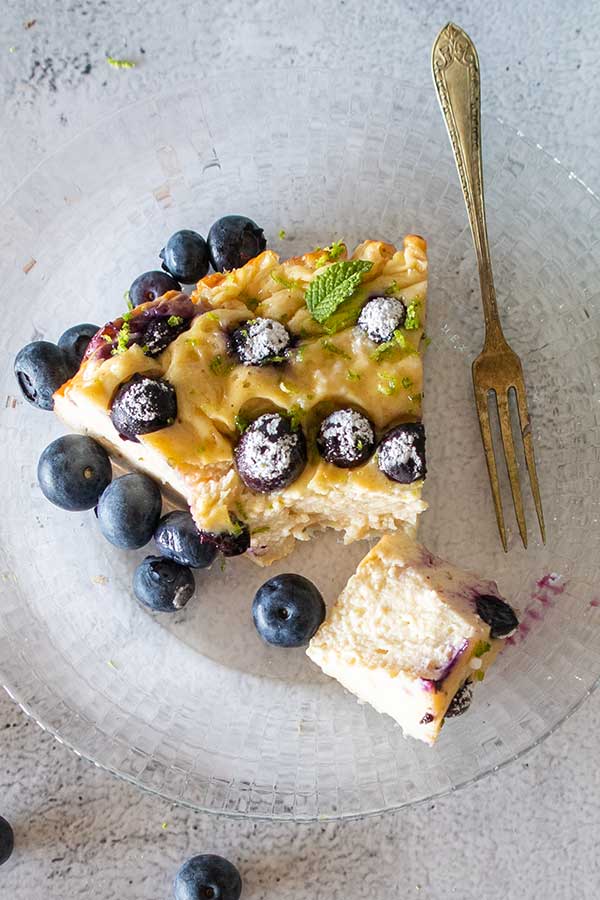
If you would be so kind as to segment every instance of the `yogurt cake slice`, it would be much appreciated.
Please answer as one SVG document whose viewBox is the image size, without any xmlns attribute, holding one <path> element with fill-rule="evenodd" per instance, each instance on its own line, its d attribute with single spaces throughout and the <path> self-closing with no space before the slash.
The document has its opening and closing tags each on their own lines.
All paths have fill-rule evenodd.
<svg viewBox="0 0 600 900">
<path fill-rule="evenodd" d="M 384 536 L 361 563 L 307 649 L 308 656 L 327 674 L 335 678 L 347 689 L 382 713 L 387 713 L 400 724 L 405 734 L 432 744 L 437 738 L 445 718 L 460 714 L 468 708 L 473 685 L 481 679 L 503 645 L 503 640 L 514 632 L 518 624 L 514 611 L 499 595 L 496 584 L 464 571 L 438 558 L 403 532 Z"/>
<path fill-rule="evenodd" d="M 347 542 L 393 531 L 400 525 L 412 529 L 425 506 L 420 493 L 426 472 L 424 431 L 421 424 L 422 356 L 427 280 L 426 243 L 420 236 L 407 235 L 401 250 L 381 241 L 364 241 L 350 257 L 343 242 L 282 262 L 275 253 L 267 250 L 237 270 L 205 276 L 190 295 L 174 292 L 132 310 L 107 325 L 92 339 L 78 373 L 55 394 L 55 411 L 69 427 L 99 439 L 113 452 L 183 496 L 204 536 L 227 541 L 231 554 L 248 550 L 254 561 L 265 565 L 290 553 L 296 539 L 307 540 L 314 531 L 328 526 L 343 532 Z"/>
</svg>

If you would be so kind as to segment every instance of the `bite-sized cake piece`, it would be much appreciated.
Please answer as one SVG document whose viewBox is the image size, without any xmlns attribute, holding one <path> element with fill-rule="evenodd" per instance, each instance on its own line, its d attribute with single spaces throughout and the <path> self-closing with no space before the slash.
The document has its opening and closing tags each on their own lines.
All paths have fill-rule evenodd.
<svg viewBox="0 0 600 900">
<path fill-rule="evenodd" d="M 435 742 L 445 718 L 462 714 L 469 707 L 473 685 L 481 680 L 508 636 L 517 628 L 518 621 L 512 608 L 500 597 L 496 584 L 478 577 L 438 558 L 403 532 L 384 537 L 362 561 L 309 646 L 307 652 L 310 658 L 361 700 L 369 703 L 380 712 L 389 714 L 400 724 L 406 734 L 431 744 Z"/>
<path fill-rule="evenodd" d="M 426 243 L 420 236 L 408 235 L 401 250 L 381 241 L 364 241 L 349 258 L 343 242 L 282 262 L 273 251 L 264 251 L 237 270 L 206 275 L 190 296 L 171 290 L 155 301 L 143 303 L 101 329 L 91 341 L 78 373 L 54 395 L 55 411 L 72 429 L 83 431 L 102 441 L 113 452 L 184 496 L 200 531 L 209 537 L 231 534 L 231 550 L 247 549 L 254 560 L 265 565 L 289 553 L 296 539 L 307 540 L 314 531 L 328 526 L 344 532 L 346 542 L 379 535 L 402 527 L 413 528 L 425 505 L 420 492 L 426 472 L 424 430 L 421 423 L 422 357 L 427 278 Z"/>
</svg>

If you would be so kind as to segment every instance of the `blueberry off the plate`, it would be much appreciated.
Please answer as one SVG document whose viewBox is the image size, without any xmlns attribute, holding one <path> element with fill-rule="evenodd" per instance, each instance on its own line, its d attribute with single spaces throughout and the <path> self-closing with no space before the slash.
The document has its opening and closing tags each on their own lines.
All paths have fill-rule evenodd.
<svg viewBox="0 0 600 900">
<path fill-rule="evenodd" d="M 180 282 L 186 284 L 194 283 L 206 275 L 209 267 L 209 254 L 206 242 L 202 236 L 192 230 L 184 229 L 173 234 L 159 255 L 163 261 L 163 266 L 168 273 Z"/>
<path fill-rule="evenodd" d="M 236 867 L 228 860 L 218 855 L 210 854 L 204 854 L 195 856 L 187 860 L 177 872 L 174 883 L 174 900 L 235 900 L 239 900 L 242 890 L 242 882 L 240 874 Z"/>
<path fill-rule="evenodd" d="M 99 326 L 89 323 L 82 323 L 70 327 L 59 337 L 57 345 L 65 354 L 74 374 L 80 366 L 84 355 L 90 341 L 99 330 Z"/>
<path fill-rule="evenodd" d="M 0 816 L 0 865 L 4 864 L 11 857 L 14 847 L 14 833 L 12 827 L 6 819 Z"/>
<path fill-rule="evenodd" d="M 168 273 L 160 270 L 153 270 L 142 273 L 132 283 L 129 289 L 129 299 L 132 306 L 136 307 L 144 303 L 150 302 L 154 301 L 169 291 L 180 291 L 181 287 L 180 283 Z"/>
<path fill-rule="evenodd" d="M 265 582 L 255 595 L 252 610 L 254 623 L 261 638 L 270 644 L 287 648 L 304 646 L 308 643 L 324 620 L 326 611 L 322 596 L 314 584 L 303 576 L 296 574 L 283 574 L 274 577 Z"/>
<path fill-rule="evenodd" d="M 38 482 L 45 497 L 56 506 L 72 511 L 85 510 L 93 508 L 112 479 L 112 469 L 108 455 L 102 446 L 88 436 L 72 434 L 60 437 L 47 446 L 39 459 L 37 471 Z"/>
<path fill-rule="evenodd" d="M 158 556 L 147 556 L 137 568 L 134 575 L 133 586 L 135 595 L 142 604 L 153 611 L 162 612 L 174 612 L 183 608 L 194 593 L 195 585 L 193 576 L 189 567 L 180 565 L 172 560 Z"/>
<path fill-rule="evenodd" d="M 252 220 L 245 216 L 239 215 L 228 215 L 219 219 L 211 226 L 207 240 L 211 264 L 216 271 L 229 271 L 242 266 L 260 253 L 266 249 L 266 242 L 263 230 Z"/>
</svg>

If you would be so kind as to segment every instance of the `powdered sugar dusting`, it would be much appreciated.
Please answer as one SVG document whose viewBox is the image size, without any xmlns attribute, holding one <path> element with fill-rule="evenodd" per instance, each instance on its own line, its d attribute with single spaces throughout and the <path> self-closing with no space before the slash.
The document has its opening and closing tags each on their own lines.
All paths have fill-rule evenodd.
<svg viewBox="0 0 600 900">
<path fill-rule="evenodd" d="M 303 432 L 299 429 L 295 431 L 291 430 L 288 420 L 277 413 L 268 413 L 262 415 L 249 426 L 240 439 L 235 454 L 238 471 L 243 481 L 251 488 L 263 492 L 267 492 L 285 487 L 301 472 L 306 459 L 306 448 Z"/>
<path fill-rule="evenodd" d="M 370 299 L 363 307 L 358 320 L 358 325 L 374 343 L 381 343 L 391 340 L 395 330 L 402 326 L 406 318 L 406 307 L 402 301 L 395 298 L 382 296 Z"/>
<path fill-rule="evenodd" d="M 241 361 L 246 365 L 257 365 L 281 354 L 289 347 L 290 338 L 287 330 L 283 324 L 275 320 L 267 318 L 258 318 L 248 322 L 242 329 L 238 330 L 236 337 L 236 349 Z"/>
<path fill-rule="evenodd" d="M 414 431 L 400 428 L 389 433 L 379 447 L 378 455 L 380 468 L 387 473 L 391 473 L 399 469 L 409 469 L 414 472 L 415 478 L 421 477 L 424 469 L 424 462 L 418 446 L 420 438 Z"/>
<path fill-rule="evenodd" d="M 372 447 L 375 439 L 374 432 L 370 422 L 364 415 L 353 409 L 342 409 L 334 412 L 323 421 L 318 438 L 326 445 L 335 448 L 336 455 L 340 455 L 345 459 L 350 461 L 362 459 L 365 447 Z"/>
<path fill-rule="evenodd" d="M 151 422 L 160 417 L 164 407 L 161 401 L 169 399 L 172 391 L 171 386 L 165 382 L 157 379 L 143 378 L 138 381 L 131 383 L 123 394 L 120 400 L 121 413 L 125 415 L 133 421 L 144 423 Z"/>
</svg>

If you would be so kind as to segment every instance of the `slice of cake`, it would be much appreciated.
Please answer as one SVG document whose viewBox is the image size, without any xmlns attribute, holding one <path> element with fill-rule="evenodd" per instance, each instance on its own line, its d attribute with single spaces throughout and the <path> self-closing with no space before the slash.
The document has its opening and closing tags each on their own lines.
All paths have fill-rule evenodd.
<svg viewBox="0 0 600 900">
<path fill-rule="evenodd" d="M 406 734 L 431 744 L 435 742 L 445 718 L 464 712 L 470 703 L 472 686 L 481 680 L 508 636 L 517 628 L 518 621 L 512 608 L 500 597 L 496 584 L 464 571 L 432 555 L 427 549 L 400 531 L 383 538 L 363 560 L 307 649 L 310 658 L 361 700 L 395 719 Z"/>
<path fill-rule="evenodd" d="M 200 529 L 207 535 L 228 535 L 233 553 L 248 549 L 254 560 L 265 565 L 288 554 L 296 539 L 305 540 L 317 529 L 331 527 L 344 532 L 346 542 L 393 531 L 400 525 L 411 529 L 425 506 L 420 493 L 425 473 L 425 439 L 421 418 L 423 328 L 425 317 L 427 262 L 425 240 L 409 234 L 401 250 L 381 241 L 365 241 L 349 256 L 342 242 L 283 262 L 267 250 L 237 270 L 205 276 L 190 296 L 172 291 L 156 301 L 139 306 L 104 327 L 91 342 L 79 372 L 55 394 L 55 411 L 68 426 L 98 438 L 114 453 L 163 482 L 185 498 Z"/>
</svg>

